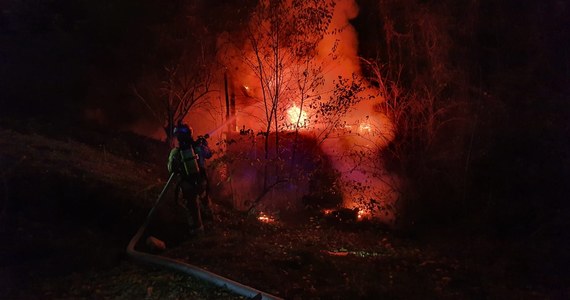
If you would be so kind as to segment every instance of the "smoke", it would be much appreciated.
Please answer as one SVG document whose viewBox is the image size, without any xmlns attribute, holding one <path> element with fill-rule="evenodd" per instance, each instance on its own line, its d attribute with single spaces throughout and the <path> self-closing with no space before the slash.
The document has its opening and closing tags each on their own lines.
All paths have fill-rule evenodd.
<svg viewBox="0 0 570 300">
<path fill-rule="evenodd" d="M 319 58 L 327 65 L 331 64 L 333 68 L 327 82 L 331 83 L 334 76 L 350 77 L 353 73 L 360 74 L 360 68 L 358 58 L 358 36 L 356 31 L 349 21 L 357 17 L 359 10 L 357 5 L 354 0 L 341 0 L 336 3 L 335 9 L 331 23 L 330 30 L 331 34 L 325 36 L 319 45 Z M 333 50 L 336 54 L 335 58 L 329 55 Z"/>
<path fill-rule="evenodd" d="M 321 148 L 330 158 L 334 167 L 340 172 L 344 206 L 351 208 L 357 207 L 380 218 L 389 223 L 394 222 L 395 214 L 394 208 L 397 200 L 399 179 L 393 174 L 389 174 L 385 169 L 380 158 L 379 152 L 388 145 L 394 137 L 394 129 L 391 120 L 384 114 L 378 111 L 377 107 L 385 100 L 380 97 L 379 91 L 372 87 L 367 87 L 360 95 L 363 99 L 350 110 L 343 118 L 342 123 L 350 125 L 336 131 L 334 135 L 324 141 Z M 333 70 L 327 78 L 327 82 L 331 82 L 338 76 L 348 77 L 354 74 L 358 77 L 362 77 L 358 55 L 358 34 L 349 21 L 358 16 L 358 7 L 354 0 L 344 0 L 338 2 L 332 24 L 335 34 L 325 37 L 320 46 L 320 56 L 325 58 L 335 46 L 338 50 L 338 56 Z"/>
</svg>

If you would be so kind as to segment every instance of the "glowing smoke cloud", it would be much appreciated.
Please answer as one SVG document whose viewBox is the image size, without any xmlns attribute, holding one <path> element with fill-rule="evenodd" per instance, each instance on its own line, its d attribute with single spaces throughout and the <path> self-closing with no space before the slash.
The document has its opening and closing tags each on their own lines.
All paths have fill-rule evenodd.
<svg viewBox="0 0 570 300">
<path fill-rule="evenodd" d="M 335 135 L 325 140 L 322 146 L 323 151 L 331 158 L 334 166 L 341 174 L 343 200 L 346 207 L 362 207 L 373 199 L 379 202 L 382 208 L 389 206 L 394 206 L 397 196 L 398 182 L 396 177 L 385 172 L 380 160 L 379 151 L 388 145 L 394 136 L 392 122 L 383 114 L 375 110 L 375 106 L 380 104 L 384 99 L 379 98 L 377 90 L 368 89 L 361 93 L 365 100 L 358 103 L 343 119 L 347 127 L 336 131 Z M 333 20 L 333 26 L 342 30 L 337 35 L 325 37 L 320 46 L 321 57 L 325 57 L 338 39 L 339 62 L 327 82 L 340 75 L 347 77 L 354 73 L 360 76 L 360 67 L 357 55 L 357 33 L 348 20 L 357 17 L 358 11 L 356 3 L 351 0 L 338 2 Z M 390 222 L 394 219 L 393 211 L 379 211 L 378 207 L 369 209 L 386 221 Z M 376 96 L 369 100 L 367 95 Z"/>
<path fill-rule="evenodd" d="M 343 127 L 334 129 L 321 145 L 323 152 L 330 157 L 334 167 L 341 173 L 341 184 L 344 206 L 364 208 L 373 198 L 383 207 L 392 206 L 397 198 L 398 181 L 395 176 L 387 174 L 381 163 L 379 153 L 394 137 L 392 122 L 383 114 L 374 109 L 383 101 L 376 90 L 369 88 L 361 92 L 358 96 L 364 99 L 353 107 L 340 119 Z M 339 76 L 349 79 L 356 75 L 359 80 L 361 72 L 357 52 L 358 43 L 356 31 L 348 21 L 358 16 L 358 8 L 354 0 L 337 0 L 329 32 L 333 33 L 325 36 L 318 46 L 318 53 L 315 59 L 317 65 L 323 65 L 324 82 L 318 89 L 323 98 L 329 97 Z M 223 52 L 225 64 L 231 67 L 235 88 L 242 93 L 236 98 L 238 107 L 252 108 L 246 111 L 238 109 L 237 121 L 239 128 L 243 125 L 256 131 L 265 130 L 263 123 L 264 112 L 259 81 L 251 67 L 246 65 L 243 58 L 254 55 L 252 50 L 245 41 L 239 51 L 228 49 Z M 315 113 L 305 104 L 302 111 L 297 100 L 299 95 L 283 93 L 281 102 L 283 115 L 287 116 L 282 127 L 291 129 L 290 125 L 300 118 L 303 133 L 320 137 L 327 129 L 327 124 L 310 121 L 307 127 L 304 120 L 311 120 Z M 302 70 L 302 67 L 286 66 L 285 76 L 294 76 L 295 70 Z M 381 214 L 382 219 L 388 222 L 392 221 L 393 215 L 391 211 L 386 214 L 384 210 Z M 379 213 L 378 208 L 373 208 L 374 213 Z"/>
</svg>

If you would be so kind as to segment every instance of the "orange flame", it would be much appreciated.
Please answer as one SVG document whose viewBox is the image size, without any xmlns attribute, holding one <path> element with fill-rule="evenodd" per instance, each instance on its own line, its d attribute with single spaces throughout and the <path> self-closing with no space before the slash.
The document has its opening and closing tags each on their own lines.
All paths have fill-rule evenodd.
<svg viewBox="0 0 570 300">
<path fill-rule="evenodd" d="M 359 210 L 357 214 L 357 218 L 359 222 L 360 221 L 368 218 L 369 217 L 369 213 L 364 210 L 360 209 Z"/>
<path fill-rule="evenodd" d="M 362 122 L 359 127 L 360 132 L 363 133 L 371 133 L 372 128 L 370 124 L 365 122 Z"/>
<path fill-rule="evenodd" d="M 271 223 L 275 221 L 275 219 L 273 217 L 262 212 L 260 212 L 258 216 L 258 220 L 265 223 Z"/>
<path fill-rule="evenodd" d="M 294 128 L 298 125 L 300 127 L 306 127 L 307 125 L 308 118 L 307 113 L 300 108 L 295 104 L 294 104 L 287 110 L 287 114 L 289 118 L 289 122 L 291 123 L 293 128 Z"/>
</svg>

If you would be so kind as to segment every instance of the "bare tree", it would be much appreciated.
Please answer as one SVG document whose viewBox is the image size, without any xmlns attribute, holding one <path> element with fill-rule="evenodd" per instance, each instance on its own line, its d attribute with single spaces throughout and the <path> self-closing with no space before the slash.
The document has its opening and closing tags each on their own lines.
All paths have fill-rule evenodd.
<svg viewBox="0 0 570 300">
<path fill-rule="evenodd" d="M 167 80 L 163 81 L 161 89 L 163 95 L 162 100 L 166 113 L 166 123 L 164 128 L 168 139 L 172 139 L 172 134 L 175 124 L 182 121 L 191 110 L 201 105 L 207 105 L 206 97 L 212 90 L 212 82 L 213 76 L 212 71 L 213 65 L 209 63 L 203 47 L 201 47 L 201 52 L 189 62 L 186 61 L 191 59 L 189 55 L 184 54 L 179 63 L 172 67 L 165 67 L 167 76 Z"/>
<path fill-rule="evenodd" d="M 314 66 L 314 59 L 317 54 L 317 46 L 327 31 L 331 20 L 335 1 L 320 0 L 303 1 L 299 0 L 263 1 L 259 3 L 253 14 L 247 30 L 248 52 L 243 53 L 243 60 L 253 71 L 259 82 L 265 117 L 265 127 L 264 134 L 267 138 L 273 131 L 275 135 L 275 156 L 279 157 L 279 121 L 283 120 L 286 109 L 282 100 L 286 97 L 291 98 L 300 98 L 301 106 L 310 96 L 308 90 L 315 90 L 322 81 L 321 69 Z M 269 139 L 266 139 L 265 151 L 266 159 L 269 158 Z"/>
<path fill-rule="evenodd" d="M 453 201 L 452 191 L 458 191 L 464 188 L 460 178 L 464 178 L 466 171 L 462 171 L 469 162 L 469 145 L 473 130 L 468 130 L 476 122 L 468 97 L 470 88 L 464 71 L 451 63 L 455 45 L 449 32 L 453 23 L 446 11 L 446 3 L 423 5 L 414 0 L 398 1 L 391 0 L 375 4 L 383 24 L 379 32 L 383 39 L 376 58 L 361 60 L 370 81 L 378 87 L 380 94 L 385 100 L 379 109 L 391 119 L 395 126 L 396 137 L 382 153 L 382 159 L 388 162 L 393 170 L 406 181 L 399 192 L 403 200 L 403 211 L 409 210 L 410 216 L 436 210 L 435 205 L 431 202 L 420 203 L 420 192 L 423 198 L 439 198 L 439 203 L 445 196 L 447 201 Z M 402 13 L 397 15 L 390 13 L 395 9 L 404 9 Z"/>
<path fill-rule="evenodd" d="M 305 125 L 301 114 L 309 104 L 321 100 L 325 66 L 318 59 L 318 45 L 329 31 L 336 1 L 328 0 L 283 0 L 273 1 L 261 0 L 253 11 L 242 36 L 232 42 L 237 50 L 237 56 L 243 65 L 252 72 L 256 80 L 261 108 L 263 129 L 260 133 L 264 138 L 264 158 L 259 166 L 263 171 L 263 187 L 260 195 L 254 202 L 260 202 L 264 195 L 279 184 L 291 181 L 293 169 L 299 135 L 299 128 Z M 293 149 L 282 149 L 280 142 L 284 130 L 294 131 Z M 297 120 L 289 118 L 288 112 L 293 107 L 298 109 Z M 289 162 L 291 167 L 287 173 L 284 169 Z"/>
<path fill-rule="evenodd" d="M 160 54 L 166 58 L 160 69 L 153 72 L 152 68 L 137 84 L 132 86 L 132 91 L 151 112 L 156 120 L 162 124 L 167 138 L 167 143 L 171 143 L 174 126 L 185 118 L 190 111 L 204 105 L 209 105 L 208 95 L 212 90 L 213 79 L 216 66 L 216 53 L 215 38 L 210 35 L 199 19 L 188 16 L 172 22 L 175 24 L 165 24 L 154 29 L 164 52 Z M 187 6 L 187 10 L 196 9 Z"/>
</svg>

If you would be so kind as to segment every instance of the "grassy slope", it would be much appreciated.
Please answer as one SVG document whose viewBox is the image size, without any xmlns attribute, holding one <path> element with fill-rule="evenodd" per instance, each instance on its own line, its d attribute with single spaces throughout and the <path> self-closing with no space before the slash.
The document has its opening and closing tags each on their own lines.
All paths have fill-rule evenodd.
<svg viewBox="0 0 570 300">
<path fill-rule="evenodd" d="M 147 212 L 164 184 L 164 175 L 157 164 L 151 162 L 157 158 L 131 155 L 127 137 L 121 143 L 105 143 L 94 133 L 81 135 L 82 142 L 64 136 L 60 133 L 54 135 L 44 128 L 39 133 L 22 130 L 18 131 L 0 128 L 1 195 L 0 260 L 0 298 L 14 299 L 117 298 L 131 299 L 147 297 L 158 299 L 190 298 L 195 299 L 215 299 L 236 297 L 183 275 L 139 266 L 126 260 L 123 250 L 131 236 L 142 222 Z M 153 142 L 148 140 L 146 148 L 150 149 Z"/>
</svg>

